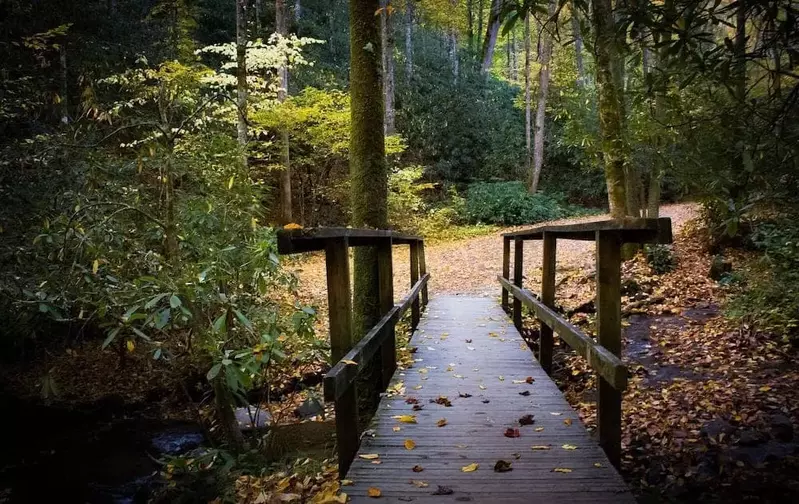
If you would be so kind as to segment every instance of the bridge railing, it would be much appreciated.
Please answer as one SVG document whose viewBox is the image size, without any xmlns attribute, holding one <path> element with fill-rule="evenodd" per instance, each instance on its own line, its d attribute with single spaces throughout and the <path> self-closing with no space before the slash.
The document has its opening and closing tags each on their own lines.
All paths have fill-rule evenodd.
<svg viewBox="0 0 799 504">
<path fill-rule="evenodd" d="M 426 269 L 424 242 L 421 237 L 404 235 L 393 231 L 341 228 L 316 228 L 310 229 L 282 230 L 278 232 L 278 250 L 282 255 L 325 250 L 332 368 L 324 378 L 324 394 L 326 402 L 334 402 L 340 478 L 345 476 L 358 450 L 360 436 L 358 424 L 358 396 L 355 385 L 358 376 L 368 369 L 374 373 L 379 391 L 385 391 L 396 369 L 396 350 L 395 325 L 410 308 L 411 328 L 415 330 L 419 322 L 421 312 L 427 304 L 429 275 Z M 352 292 L 350 282 L 349 247 L 374 246 L 377 252 L 379 295 L 378 303 L 382 317 L 358 342 L 354 340 L 352 316 Z M 392 249 L 393 245 L 408 245 L 410 253 L 410 290 L 398 304 L 394 304 Z"/>
<path fill-rule="evenodd" d="M 503 234 L 503 270 L 498 279 L 502 286 L 502 305 L 506 312 L 509 308 L 509 294 L 513 296 L 512 312 L 514 324 L 518 330 L 522 330 L 522 306 L 529 308 L 541 322 L 538 358 L 540 364 L 549 375 L 552 371 L 553 331 L 589 363 L 599 377 L 597 412 L 597 422 L 600 444 L 613 464 L 619 466 L 621 454 L 622 395 L 627 386 L 627 369 L 621 359 L 621 250 L 624 243 L 671 243 L 672 238 L 670 218 L 655 219 L 625 219 L 556 226 L 544 225 L 517 232 Z M 555 311 L 555 276 L 557 239 L 596 241 L 596 327 L 597 341 L 582 332 Z M 532 240 L 543 240 L 542 280 L 540 298 L 523 287 L 523 243 Z M 513 282 L 510 278 L 511 241 L 514 245 Z"/>
</svg>

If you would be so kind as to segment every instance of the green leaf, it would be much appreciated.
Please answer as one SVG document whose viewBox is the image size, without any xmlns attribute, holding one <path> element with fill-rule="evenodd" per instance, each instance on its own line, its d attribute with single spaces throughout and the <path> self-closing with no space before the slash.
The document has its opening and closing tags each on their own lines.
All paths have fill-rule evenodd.
<svg viewBox="0 0 799 504">
<path fill-rule="evenodd" d="M 150 309 L 157 305 L 162 299 L 169 295 L 169 293 L 162 293 L 155 296 L 148 301 L 144 306 L 145 309 Z"/>
<path fill-rule="evenodd" d="M 226 324 L 227 320 L 227 313 L 221 315 L 214 321 L 213 326 L 214 331 L 218 333 L 223 334 L 227 332 L 227 328 Z"/>
<path fill-rule="evenodd" d="M 222 363 L 217 363 L 208 371 L 207 376 L 208 381 L 212 381 L 216 378 L 220 371 L 222 367 Z"/>
<path fill-rule="evenodd" d="M 242 313 L 237 309 L 233 310 L 236 316 L 240 323 L 246 327 L 246 328 L 251 330 L 253 329 L 253 325 L 251 321 Z"/>
<path fill-rule="evenodd" d="M 170 307 L 174 309 L 179 307 L 183 305 L 180 299 L 177 295 L 173 294 L 170 298 Z"/>
<path fill-rule="evenodd" d="M 159 360 L 162 356 L 162 350 L 163 349 L 159 348 L 157 349 L 156 349 L 153 355 L 153 359 L 155 360 Z"/>
<path fill-rule="evenodd" d="M 102 345 L 102 349 L 104 349 L 113 342 L 113 341 L 117 335 L 120 331 L 121 327 L 117 327 L 112 330 L 109 333 Z"/>
<path fill-rule="evenodd" d="M 140 307 L 141 306 L 137 305 L 135 306 L 130 308 L 124 313 L 122 317 L 123 321 L 127 322 Z"/>
<path fill-rule="evenodd" d="M 140 330 L 136 328 L 132 328 L 133 332 L 142 339 L 146 341 L 151 341 L 151 338 Z"/>
<path fill-rule="evenodd" d="M 160 330 L 167 326 L 170 320 L 171 316 L 171 312 L 169 308 L 165 308 L 158 312 L 155 317 L 154 324 L 156 328 Z"/>
</svg>

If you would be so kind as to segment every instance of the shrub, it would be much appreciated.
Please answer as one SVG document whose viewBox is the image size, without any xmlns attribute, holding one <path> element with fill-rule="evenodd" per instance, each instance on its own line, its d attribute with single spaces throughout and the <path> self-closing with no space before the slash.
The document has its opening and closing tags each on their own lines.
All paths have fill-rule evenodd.
<svg viewBox="0 0 799 504">
<path fill-rule="evenodd" d="M 479 223 L 503 225 L 518 225 L 534 223 L 588 213 L 585 209 L 564 204 L 560 198 L 545 193 L 530 194 L 520 181 L 507 182 L 477 183 L 470 185 L 467 192 L 465 209 L 468 220 L 473 223 Z"/>
<path fill-rule="evenodd" d="M 663 274 L 673 270 L 676 264 L 671 247 L 666 245 L 648 245 L 645 249 L 646 260 L 655 273 L 659 274 Z"/>
</svg>

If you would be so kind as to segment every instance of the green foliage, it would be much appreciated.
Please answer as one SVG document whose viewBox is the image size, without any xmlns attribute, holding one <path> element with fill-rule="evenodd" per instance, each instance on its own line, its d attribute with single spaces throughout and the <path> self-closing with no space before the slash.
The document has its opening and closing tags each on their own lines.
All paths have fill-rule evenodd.
<svg viewBox="0 0 799 504">
<path fill-rule="evenodd" d="M 470 222 L 503 225 L 518 225 L 534 223 L 588 213 L 584 209 L 564 204 L 561 199 L 544 193 L 530 194 L 521 182 L 501 182 L 497 183 L 476 183 L 469 186 L 466 198 L 466 214 Z"/>
<path fill-rule="evenodd" d="M 760 221 L 746 240 L 760 255 L 749 262 L 740 273 L 743 286 L 732 298 L 728 306 L 729 315 L 758 324 L 759 328 L 799 343 L 797 331 L 799 324 L 799 226 L 794 220 Z"/>
<path fill-rule="evenodd" d="M 673 270 L 676 266 L 676 261 L 671 247 L 666 245 L 646 245 L 645 250 L 645 254 L 647 262 L 656 274 L 664 274 Z"/>
</svg>

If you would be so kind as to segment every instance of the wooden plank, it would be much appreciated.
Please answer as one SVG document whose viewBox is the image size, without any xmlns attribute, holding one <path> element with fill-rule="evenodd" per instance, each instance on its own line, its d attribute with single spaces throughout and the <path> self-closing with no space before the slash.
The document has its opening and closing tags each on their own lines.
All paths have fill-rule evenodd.
<svg viewBox="0 0 799 504">
<path fill-rule="evenodd" d="M 419 261 L 420 273 L 423 277 L 427 272 L 426 262 L 424 241 L 420 240 L 418 243 L 419 249 Z M 429 296 L 428 287 L 426 283 L 422 290 L 421 299 L 421 304 L 423 309 L 427 305 L 429 301 Z"/>
<path fill-rule="evenodd" d="M 401 318 L 410 307 L 415 299 L 417 299 L 420 293 L 429 282 L 430 274 L 428 273 L 421 277 L 413 286 L 407 295 L 396 305 L 399 310 L 398 316 Z"/>
<path fill-rule="evenodd" d="M 342 396 L 335 400 L 336 430 L 336 442 L 338 450 L 339 472 L 340 477 L 345 477 L 358 450 L 359 444 L 357 395 L 356 385 L 349 386 Z"/>
<path fill-rule="evenodd" d="M 472 503 L 479 504 L 544 502 L 573 504 L 583 502 L 632 504 L 634 500 L 622 480 L 601 449 L 582 426 L 578 416 L 537 362 L 498 304 L 487 298 L 433 297 L 410 344 L 417 348 L 413 367 L 398 370 L 389 393 L 382 400 L 359 449 L 360 454 L 378 455 L 379 464 L 356 456 L 346 477 L 354 483 L 343 488 L 354 504 L 376 502 L 367 495 L 369 487 L 380 488 L 382 495 L 381 502 Z M 500 459 L 512 462 L 514 470 L 504 473 L 493 472 L 493 465 Z M 527 413 L 534 416 L 534 425 L 520 426 L 518 420 Z M 508 427 L 520 429 L 520 438 L 510 438 L 503 435 Z M 450 495 L 432 495 L 440 484 L 452 490 Z M 415 415 L 416 423 L 402 423 L 394 416 Z M 472 463 L 480 465 L 475 472 L 464 473 L 461 468 Z M 433 402 L 442 395 L 447 397 L 451 406 Z M 572 469 L 569 473 L 552 472 L 557 466 Z M 415 448 L 409 451 L 405 445 L 407 439 L 414 440 Z M 429 486 L 419 489 L 411 480 L 424 482 Z M 550 445 L 550 450 L 531 450 L 535 446 Z M 448 421 L 442 428 L 436 425 L 442 417 Z M 423 467 L 422 473 L 411 470 L 416 464 Z M 414 402 L 423 409 L 414 412 Z"/>
<path fill-rule="evenodd" d="M 503 234 L 503 237 L 526 240 L 542 240 L 545 232 L 552 233 L 560 239 L 569 239 L 591 241 L 595 240 L 595 233 L 599 231 L 618 231 L 624 243 L 672 243 L 672 231 L 670 218 L 644 219 L 627 218 L 625 219 L 607 220 L 565 225 L 541 225 L 525 230 Z"/>
<path fill-rule="evenodd" d="M 410 283 L 412 287 L 419 281 L 419 247 L 418 243 L 411 243 L 409 247 L 410 251 Z M 418 297 L 412 300 L 411 309 L 411 327 L 414 331 L 418 325 L 420 318 L 420 303 Z"/>
<path fill-rule="evenodd" d="M 325 241 L 329 316 L 329 327 L 331 346 L 331 359 L 333 363 L 338 362 L 350 349 L 352 345 L 352 330 L 351 307 L 352 299 L 350 285 L 350 274 L 348 250 L 348 242 L 346 238 L 341 238 Z"/>
<path fill-rule="evenodd" d="M 523 285 L 523 250 L 524 242 L 520 239 L 514 239 L 514 283 L 517 288 L 521 289 Z M 520 300 L 514 297 L 513 308 L 513 319 L 515 328 L 521 332 L 522 328 L 522 304 Z"/>
<path fill-rule="evenodd" d="M 378 261 L 378 276 L 380 299 L 380 313 L 384 316 L 392 311 L 394 307 L 393 279 L 392 248 L 390 240 L 377 245 Z M 396 369 L 396 351 L 395 324 L 387 324 L 383 329 L 384 333 L 381 349 L 381 360 L 382 382 L 381 391 L 387 387 Z"/>
<path fill-rule="evenodd" d="M 552 328 L 571 348 L 588 361 L 589 365 L 602 377 L 610 383 L 618 390 L 623 391 L 627 386 L 627 369 L 619 357 L 586 335 L 536 298 L 529 290 L 519 289 L 501 277 L 497 277 L 499 281 L 507 288 L 516 299 L 520 299 L 523 304 L 533 310 L 537 318 Z"/>
<path fill-rule="evenodd" d="M 621 355 L 621 271 L 620 273 L 622 236 L 616 231 L 596 231 L 596 283 L 597 331 L 599 343 L 617 357 Z M 598 389 L 597 420 L 600 443 L 614 466 L 620 467 L 621 457 L 622 390 L 616 388 L 608 381 L 600 377 Z"/>
<path fill-rule="evenodd" d="M 416 243 L 422 239 L 417 236 L 407 235 L 390 230 L 360 229 L 333 227 L 319 228 L 295 229 L 289 230 L 283 229 L 277 231 L 278 250 L 279 254 L 291 254 L 315 251 L 325 250 L 327 240 L 347 239 L 350 246 L 374 246 L 385 240 L 391 240 L 395 244 L 403 244 Z"/>
<path fill-rule="evenodd" d="M 506 279 L 510 279 L 510 237 L 503 237 L 503 251 L 502 276 Z M 509 303 L 508 292 L 503 286 L 501 293 L 501 305 L 504 311 L 509 311 Z"/>
<path fill-rule="evenodd" d="M 541 302 L 549 308 L 554 310 L 555 296 L 556 249 L 556 235 L 548 232 L 544 232 L 543 249 L 542 282 L 541 294 Z M 538 359 L 546 373 L 551 375 L 554 341 L 552 328 L 546 324 L 542 324 L 540 334 L 540 347 Z"/>
</svg>

